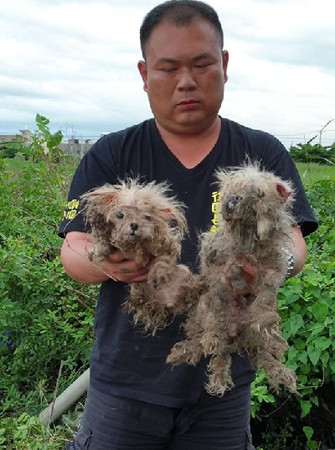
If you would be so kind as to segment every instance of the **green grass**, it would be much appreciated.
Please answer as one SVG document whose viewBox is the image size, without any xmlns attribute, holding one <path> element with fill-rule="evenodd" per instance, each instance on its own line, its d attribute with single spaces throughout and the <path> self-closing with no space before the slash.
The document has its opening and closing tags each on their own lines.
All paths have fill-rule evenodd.
<svg viewBox="0 0 335 450">
<path fill-rule="evenodd" d="M 21 170 L 26 165 L 26 161 L 23 155 L 22 154 L 18 154 L 15 158 L 8 158 L 4 159 L 6 165 L 6 169 L 10 171 L 14 171 Z"/>
<path fill-rule="evenodd" d="M 316 182 L 320 180 L 335 179 L 335 165 L 322 165 L 315 163 L 296 163 L 296 166 L 300 175 L 302 181 L 305 187 L 310 187 Z"/>
<path fill-rule="evenodd" d="M 317 181 L 327 179 L 335 178 L 335 165 L 323 165 L 315 163 L 301 163 L 297 162 L 299 163 L 295 163 L 301 178 L 304 186 L 309 187 Z M 22 155 L 18 155 L 16 158 L 10 159 L 6 159 L 7 170 L 12 170 L 14 171 L 22 169 L 25 166 L 26 162 Z"/>
</svg>

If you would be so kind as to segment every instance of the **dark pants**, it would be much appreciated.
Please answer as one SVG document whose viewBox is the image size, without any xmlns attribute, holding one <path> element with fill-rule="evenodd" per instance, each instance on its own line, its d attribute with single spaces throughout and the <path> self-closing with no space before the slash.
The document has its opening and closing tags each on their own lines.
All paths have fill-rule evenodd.
<svg viewBox="0 0 335 450">
<path fill-rule="evenodd" d="M 254 449 L 251 443 L 249 423 L 250 389 L 248 384 L 226 392 L 223 397 L 213 397 L 204 392 L 199 401 L 190 407 L 179 409 L 154 405 L 139 401 L 101 393 L 91 387 L 88 393 L 81 425 L 74 442 L 65 447 L 69 450 L 87 449 L 92 450 L 236 450 L 250 450 Z"/>
</svg>

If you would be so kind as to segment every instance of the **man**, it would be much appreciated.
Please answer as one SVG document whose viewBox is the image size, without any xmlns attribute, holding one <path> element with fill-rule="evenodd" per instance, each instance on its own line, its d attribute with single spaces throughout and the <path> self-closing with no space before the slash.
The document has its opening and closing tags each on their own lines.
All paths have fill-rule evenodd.
<svg viewBox="0 0 335 450">
<path fill-rule="evenodd" d="M 197 267 L 198 233 L 209 229 L 215 218 L 215 200 L 214 173 L 218 167 L 242 165 L 247 155 L 252 161 L 258 160 L 263 167 L 294 183 L 297 197 L 294 213 L 298 226 L 291 229 L 294 248 L 294 264 L 290 271 L 291 276 L 299 272 L 305 261 L 306 248 L 303 236 L 313 232 L 317 227 L 295 168 L 285 148 L 273 137 L 263 132 L 252 130 L 218 116 L 227 79 L 228 53 L 223 47 L 223 33 L 217 14 L 208 4 L 192 0 L 170 0 L 155 7 L 144 19 L 140 33 L 143 60 L 137 64 L 154 118 L 122 131 L 108 135 L 98 141 L 80 163 L 70 190 L 68 208 L 58 233 L 65 238 L 61 253 L 63 265 L 68 275 L 83 283 L 102 283 L 95 315 L 95 341 L 91 357 L 91 381 L 81 427 L 71 448 L 100 450 L 149 449 L 187 450 L 252 449 L 249 433 L 249 415 L 250 383 L 255 376 L 246 355 L 233 355 L 232 374 L 235 387 L 222 397 L 209 396 L 204 390 L 206 360 L 195 366 L 182 365 L 172 368 L 165 363 L 166 357 L 174 343 L 183 338 L 181 325 L 184 317 L 176 317 L 170 325 L 153 336 L 144 336 L 139 325 L 134 328 L 130 317 L 121 311 L 129 282 L 140 282 L 146 279 L 147 269 L 125 259 L 120 251 L 113 252 L 105 260 L 100 271 L 86 256 L 93 246 L 81 214 L 78 199 L 85 191 L 108 182 L 112 184 L 128 175 L 139 176 L 146 181 L 168 181 L 178 199 L 187 205 L 187 219 L 190 233 L 183 243 L 181 261 L 195 271 Z M 242 274 L 251 288 L 255 269 L 246 263 Z"/>
</svg>

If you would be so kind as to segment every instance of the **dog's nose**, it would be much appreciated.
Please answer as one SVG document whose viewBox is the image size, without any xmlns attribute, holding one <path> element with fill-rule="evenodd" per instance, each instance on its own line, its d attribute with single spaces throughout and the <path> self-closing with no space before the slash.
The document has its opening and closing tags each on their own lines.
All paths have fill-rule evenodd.
<svg viewBox="0 0 335 450">
<path fill-rule="evenodd" d="M 133 222 L 133 223 L 130 224 L 130 227 L 132 231 L 136 231 L 138 228 L 138 224 Z"/>
</svg>

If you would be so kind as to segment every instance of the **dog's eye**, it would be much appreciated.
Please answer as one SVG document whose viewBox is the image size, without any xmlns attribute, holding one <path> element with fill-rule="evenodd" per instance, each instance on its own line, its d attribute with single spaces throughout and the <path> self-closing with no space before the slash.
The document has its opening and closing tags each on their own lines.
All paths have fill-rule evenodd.
<svg viewBox="0 0 335 450">
<path fill-rule="evenodd" d="M 116 217 L 119 219 L 123 219 L 124 217 L 124 213 L 120 211 L 116 214 Z"/>
<path fill-rule="evenodd" d="M 265 197 L 265 193 L 261 190 L 258 190 L 258 197 L 260 198 L 264 198 Z"/>
<path fill-rule="evenodd" d="M 150 221 L 151 221 L 151 216 L 149 214 L 145 214 L 147 215 L 144 215 L 145 220 Z"/>
</svg>

